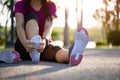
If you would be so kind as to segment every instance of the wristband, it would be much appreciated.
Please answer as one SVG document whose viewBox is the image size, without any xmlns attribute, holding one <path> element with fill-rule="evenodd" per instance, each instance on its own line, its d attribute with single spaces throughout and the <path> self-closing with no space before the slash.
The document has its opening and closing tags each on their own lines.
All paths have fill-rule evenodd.
<svg viewBox="0 0 120 80">
<path fill-rule="evenodd" d="M 49 41 L 47 38 L 44 37 L 41 39 L 45 39 L 46 45 L 48 45 Z"/>
</svg>

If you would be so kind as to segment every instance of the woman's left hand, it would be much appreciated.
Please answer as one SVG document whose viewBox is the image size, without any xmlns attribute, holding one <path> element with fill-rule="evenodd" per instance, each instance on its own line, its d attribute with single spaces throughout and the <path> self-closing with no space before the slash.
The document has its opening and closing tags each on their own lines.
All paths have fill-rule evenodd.
<svg viewBox="0 0 120 80">
<path fill-rule="evenodd" d="M 43 39 L 40 43 L 40 47 L 36 49 L 40 52 L 44 52 L 42 51 L 44 50 L 46 45 L 46 41 Z"/>
</svg>

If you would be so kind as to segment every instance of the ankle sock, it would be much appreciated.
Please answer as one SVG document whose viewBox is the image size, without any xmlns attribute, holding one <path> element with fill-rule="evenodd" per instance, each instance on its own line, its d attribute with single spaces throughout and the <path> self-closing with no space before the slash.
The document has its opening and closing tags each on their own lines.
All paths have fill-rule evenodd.
<svg viewBox="0 0 120 80">
<path fill-rule="evenodd" d="M 32 62 L 39 62 L 40 58 L 40 52 L 39 52 L 36 50 L 34 50 L 34 51 L 30 53 L 30 56 L 32 60 Z M 36 47 L 40 47 L 40 45 L 41 37 L 38 35 L 35 36 L 30 40 L 36 43 L 35 46 Z"/>
</svg>

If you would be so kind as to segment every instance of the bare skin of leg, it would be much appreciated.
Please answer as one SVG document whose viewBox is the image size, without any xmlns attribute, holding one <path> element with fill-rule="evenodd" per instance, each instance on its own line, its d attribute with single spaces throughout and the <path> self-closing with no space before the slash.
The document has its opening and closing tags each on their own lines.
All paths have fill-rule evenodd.
<svg viewBox="0 0 120 80">
<path fill-rule="evenodd" d="M 26 24 L 26 34 L 28 39 L 31 40 L 33 36 L 39 35 L 39 29 L 38 24 L 36 20 L 32 19 L 33 20 L 29 20 Z"/>
<path fill-rule="evenodd" d="M 64 49 L 60 50 L 56 53 L 56 58 L 57 62 L 61 63 L 68 62 L 69 62 L 69 55 L 68 50 Z"/>
<path fill-rule="evenodd" d="M 34 20 L 29 20 L 26 24 L 26 34 L 28 39 L 31 40 L 33 36 L 39 35 L 39 31 L 38 22 L 37 24 L 36 20 L 32 19 Z M 69 57 L 68 50 L 64 49 L 60 50 L 57 52 L 55 57 L 58 63 L 68 62 L 69 61 Z"/>
</svg>

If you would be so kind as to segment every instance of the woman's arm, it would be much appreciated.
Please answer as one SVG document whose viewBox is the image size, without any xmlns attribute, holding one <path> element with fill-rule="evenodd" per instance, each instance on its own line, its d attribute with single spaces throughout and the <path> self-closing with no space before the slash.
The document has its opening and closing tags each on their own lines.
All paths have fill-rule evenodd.
<svg viewBox="0 0 120 80">
<path fill-rule="evenodd" d="M 34 50 L 35 49 L 33 45 L 34 43 L 27 39 L 24 27 L 25 26 L 24 23 L 24 15 L 20 13 L 16 13 L 15 16 L 16 21 L 17 33 L 19 39 L 26 50 L 28 52 L 30 52 Z"/>
<path fill-rule="evenodd" d="M 49 39 L 51 35 L 52 29 L 52 22 L 47 20 L 45 23 L 45 28 L 44 29 L 43 36 L 41 37 Z"/>
<path fill-rule="evenodd" d="M 23 45 L 24 45 L 27 40 L 24 28 L 24 18 L 23 14 L 19 13 L 16 13 L 15 16 L 17 29 L 17 33 L 18 37 Z"/>
<path fill-rule="evenodd" d="M 48 20 L 46 20 L 45 24 L 44 33 L 43 31 L 43 36 L 41 37 L 48 39 L 50 39 L 53 27 L 52 28 L 53 21 L 55 17 L 53 15 L 52 17 L 52 21 Z"/>
</svg>

